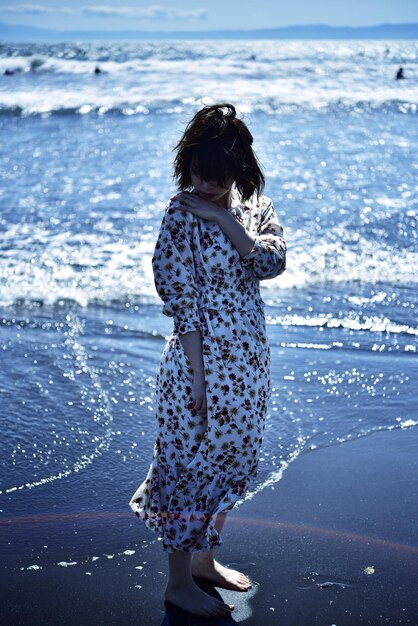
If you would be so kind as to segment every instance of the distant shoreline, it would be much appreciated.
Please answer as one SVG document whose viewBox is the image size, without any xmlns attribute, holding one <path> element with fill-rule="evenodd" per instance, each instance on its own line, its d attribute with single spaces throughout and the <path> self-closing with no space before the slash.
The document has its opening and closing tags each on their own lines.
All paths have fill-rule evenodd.
<svg viewBox="0 0 418 626">
<path fill-rule="evenodd" d="M 390 24 L 383 24 L 371 26 L 360 26 L 356 27 L 319 25 L 302 25 L 274 28 L 243 30 L 181 31 L 166 32 L 162 31 L 144 31 L 124 30 L 112 31 L 70 30 L 62 31 L 26 26 L 15 24 L 0 23 L 0 41 L 51 41 L 96 40 L 178 40 L 227 39 L 236 40 L 240 39 L 263 40 L 348 40 L 367 39 L 376 40 L 395 39 L 418 40 L 418 23 Z"/>
</svg>

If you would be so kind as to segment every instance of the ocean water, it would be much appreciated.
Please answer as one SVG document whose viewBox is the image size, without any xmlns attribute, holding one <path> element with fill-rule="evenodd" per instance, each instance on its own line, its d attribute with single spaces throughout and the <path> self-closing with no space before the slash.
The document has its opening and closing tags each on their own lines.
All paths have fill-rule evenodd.
<svg viewBox="0 0 418 626">
<path fill-rule="evenodd" d="M 289 252 L 287 272 L 276 279 L 261 282 L 272 356 L 272 396 L 256 486 L 239 504 L 278 483 L 289 464 L 313 450 L 384 430 L 417 427 L 417 318 L 418 42 L 242 41 L 1 44 L 0 71 L 15 70 L 13 76 L 0 75 L 0 354 L 1 445 L 0 472 L 0 525 L 12 532 L 1 553 L 7 567 L 45 567 L 50 563 L 78 564 L 98 553 L 130 554 L 119 528 L 122 520 L 130 522 L 142 547 L 156 540 L 128 509 L 129 498 L 146 475 L 155 438 L 154 405 L 155 377 L 163 347 L 172 330 L 172 319 L 164 317 L 153 283 L 151 258 L 166 201 L 175 190 L 172 178 L 173 148 L 191 117 L 206 101 L 232 101 L 250 128 L 267 180 L 264 193 L 271 197 L 284 225 Z M 109 532 L 94 535 L 91 523 L 101 519 Z M 406 81 L 393 80 L 398 66 L 404 65 Z M 97 64 L 103 73 L 92 73 Z"/>
</svg>

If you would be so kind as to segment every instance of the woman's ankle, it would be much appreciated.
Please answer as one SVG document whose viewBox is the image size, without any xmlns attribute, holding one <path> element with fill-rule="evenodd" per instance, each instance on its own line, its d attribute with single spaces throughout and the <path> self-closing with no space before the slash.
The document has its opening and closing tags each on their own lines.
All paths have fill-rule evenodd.
<svg viewBox="0 0 418 626">
<path fill-rule="evenodd" d="M 200 552 L 196 552 L 193 554 L 192 563 L 196 563 L 208 565 L 213 565 L 214 563 L 214 554 L 211 552 L 206 551 L 202 551 Z"/>
<path fill-rule="evenodd" d="M 167 585 L 167 587 L 169 587 L 172 589 L 179 589 L 188 587 L 193 586 L 197 585 L 196 584 L 193 579 L 191 575 L 190 578 L 183 578 L 179 579 L 175 578 L 169 578 Z"/>
</svg>

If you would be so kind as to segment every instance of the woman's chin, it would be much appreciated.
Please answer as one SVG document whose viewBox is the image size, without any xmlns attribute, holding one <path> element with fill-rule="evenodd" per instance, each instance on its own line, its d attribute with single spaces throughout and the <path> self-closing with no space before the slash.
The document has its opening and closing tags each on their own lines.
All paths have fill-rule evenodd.
<svg viewBox="0 0 418 626">
<path fill-rule="evenodd" d="M 199 196 L 203 199 L 210 201 L 216 202 L 219 198 L 217 195 L 209 196 L 202 193 L 199 193 Z"/>
</svg>

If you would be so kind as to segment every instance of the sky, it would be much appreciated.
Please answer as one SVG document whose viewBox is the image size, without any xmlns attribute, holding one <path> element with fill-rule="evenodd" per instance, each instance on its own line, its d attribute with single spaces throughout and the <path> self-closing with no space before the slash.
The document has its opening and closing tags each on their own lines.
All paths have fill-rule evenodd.
<svg viewBox="0 0 418 626">
<path fill-rule="evenodd" d="M 418 22 L 418 0 L 290 0 L 174 0 L 160 0 L 156 3 L 144 0 L 104 0 L 97 2 L 90 0 L 40 0 L 23 3 L 10 0 L 0 0 L 1 22 L 62 30 L 151 30 L 174 31 L 268 28 L 294 25 L 325 24 L 340 26 L 355 26 L 393 23 Z"/>
</svg>

